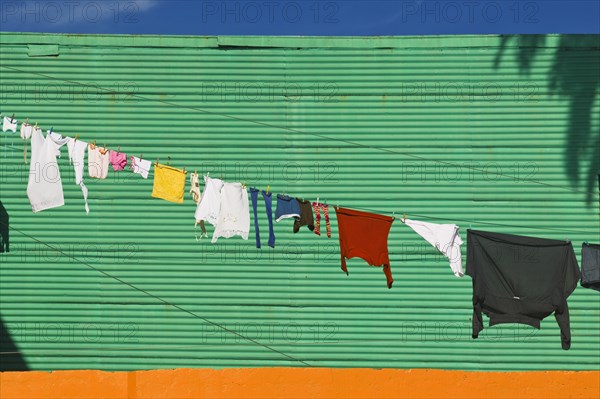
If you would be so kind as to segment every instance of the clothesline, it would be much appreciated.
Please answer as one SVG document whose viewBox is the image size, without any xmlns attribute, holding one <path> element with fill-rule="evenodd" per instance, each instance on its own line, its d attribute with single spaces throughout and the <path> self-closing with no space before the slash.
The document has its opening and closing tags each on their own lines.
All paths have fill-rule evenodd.
<svg viewBox="0 0 600 399">
<path fill-rule="evenodd" d="M 451 166 L 468 169 L 477 172 L 487 173 L 484 169 L 464 165 L 460 165 L 452 162 L 433 159 L 406 152 L 401 152 L 386 148 L 362 144 L 357 142 L 332 137 L 321 134 L 308 132 L 260 121 L 212 111 L 164 100 L 155 99 L 133 93 L 127 94 L 144 100 L 157 102 L 180 109 L 187 109 L 210 115 L 218 116 L 229 119 L 255 124 L 266 127 L 278 129 L 300 134 L 312 136 L 331 141 L 342 142 L 356 147 L 367 148 L 389 153 L 401 155 L 422 161 L 435 162 Z M 98 89 L 110 94 L 120 94 L 119 92 L 98 86 L 93 86 L 77 81 L 63 79 L 45 74 L 27 71 L 17 68 L 5 66 L 0 67 L 22 73 L 27 73 L 53 80 L 76 85 L 84 87 Z M 579 193 L 596 195 L 594 191 L 584 191 L 565 186 L 555 185 L 531 179 L 520 179 L 526 181 L 543 186 L 557 188 Z M 496 175 L 511 178 L 515 177 L 500 173 Z"/>
<path fill-rule="evenodd" d="M 549 227 L 543 227 L 524 225 L 518 225 L 498 223 L 488 222 L 478 220 L 458 219 L 454 218 L 452 219 L 429 215 L 417 214 L 409 212 L 399 212 L 387 210 L 360 207 L 353 205 L 339 205 L 339 202 L 335 202 L 336 206 L 346 207 L 354 209 L 389 215 L 396 216 L 396 215 L 407 214 L 411 217 L 417 217 L 422 219 L 431 220 L 462 222 L 470 224 L 470 227 L 480 225 L 515 228 L 522 229 L 528 229 L 546 231 L 554 231 L 562 233 L 579 234 L 589 234 L 589 232 L 569 229 L 560 229 Z M 16 118 L 14 118 L 13 124 L 24 123 Z M 54 131 L 53 127 L 46 132 L 52 132 L 56 134 L 61 134 Z M 17 147 L 11 145 L 9 148 L 18 149 Z M 158 157 L 156 162 L 152 162 L 152 164 L 156 164 L 160 158 Z M 253 187 L 253 184 L 246 184 L 246 186 Z M 72 138 L 68 136 L 60 135 L 65 138 Z M 6 114 L 3 116 L 9 118 Z M 0 114 L 0 118 L 4 117 Z M 299 194 L 297 197 L 302 197 Z"/>
</svg>

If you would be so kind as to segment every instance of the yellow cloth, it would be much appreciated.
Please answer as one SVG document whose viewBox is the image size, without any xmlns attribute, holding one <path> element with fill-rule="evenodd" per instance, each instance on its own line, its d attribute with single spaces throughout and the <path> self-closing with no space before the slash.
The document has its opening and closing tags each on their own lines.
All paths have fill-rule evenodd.
<svg viewBox="0 0 600 399">
<path fill-rule="evenodd" d="M 183 203 L 186 178 L 187 172 L 179 169 L 173 168 L 169 166 L 156 163 L 154 165 L 154 179 L 152 197 L 158 198 L 177 203 Z"/>
</svg>

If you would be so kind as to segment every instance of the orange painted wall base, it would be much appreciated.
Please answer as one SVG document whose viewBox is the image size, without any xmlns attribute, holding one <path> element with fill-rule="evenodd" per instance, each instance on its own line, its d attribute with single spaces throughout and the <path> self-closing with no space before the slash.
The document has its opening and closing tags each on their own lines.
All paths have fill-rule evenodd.
<svg viewBox="0 0 600 399">
<path fill-rule="evenodd" d="M 475 372 L 432 370 L 358 369 L 293 368 L 215 369 L 184 369 L 126 372 L 78 371 L 36 372 L 0 372 L 0 399 L 83 398 L 110 398 L 145 399 L 176 398 L 180 399 L 197 398 L 424 398 L 561 398 L 600 398 L 600 372 L 549 371 L 545 372 Z"/>
</svg>

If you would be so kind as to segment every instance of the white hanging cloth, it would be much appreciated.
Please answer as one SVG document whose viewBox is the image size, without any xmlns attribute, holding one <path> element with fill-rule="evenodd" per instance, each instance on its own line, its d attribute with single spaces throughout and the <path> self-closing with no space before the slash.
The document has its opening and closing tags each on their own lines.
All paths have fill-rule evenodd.
<svg viewBox="0 0 600 399">
<path fill-rule="evenodd" d="M 438 224 L 406 219 L 404 223 L 410 227 L 428 242 L 449 259 L 451 268 L 456 277 L 463 277 L 464 275 L 462 264 L 461 246 L 463 242 L 459 234 L 459 226 L 452 224 Z"/>
</svg>

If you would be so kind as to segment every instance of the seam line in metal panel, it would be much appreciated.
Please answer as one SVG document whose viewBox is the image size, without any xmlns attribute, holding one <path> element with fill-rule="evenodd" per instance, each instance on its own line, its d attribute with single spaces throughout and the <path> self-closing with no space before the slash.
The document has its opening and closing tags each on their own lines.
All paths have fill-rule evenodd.
<svg viewBox="0 0 600 399">
<path fill-rule="evenodd" d="M 60 249 L 53 246 L 9 225 L 9 228 L 39 243 L 72 259 L 77 262 L 90 268 L 102 274 L 149 296 L 161 302 L 166 305 L 171 306 L 194 317 L 202 320 L 225 331 L 237 336 L 254 344 L 265 348 L 273 352 L 281 355 L 291 360 L 301 363 L 306 366 L 313 367 L 305 361 L 296 358 L 281 351 L 271 347 L 235 331 L 231 330 L 224 326 L 199 315 L 176 304 L 170 302 L 135 285 L 121 279 L 93 266 L 92 265 L 66 253 Z M 6 223 L 1 224 L 6 225 Z"/>
<path fill-rule="evenodd" d="M 486 172 L 485 170 L 467 166 L 461 165 L 451 162 L 433 159 L 424 157 L 410 153 L 396 151 L 382 147 L 367 145 L 352 141 L 331 137 L 316 133 L 312 133 L 291 128 L 275 125 L 268 123 L 221 113 L 214 112 L 200 108 L 192 107 L 168 101 L 154 99 L 136 94 L 129 94 L 133 97 L 156 102 L 175 107 L 193 110 L 203 113 L 255 124 L 267 127 L 284 130 L 295 133 L 313 136 L 327 140 L 331 140 L 353 145 L 354 147 L 368 148 L 394 154 L 402 155 L 423 161 L 436 162 L 450 166 L 459 167 L 463 167 L 478 172 Z M 27 71 L 16 68 L 4 66 L 0 67 L 14 71 L 39 76 L 53 80 L 79 85 L 85 87 L 92 87 L 106 92 L 112 94 L 120 94 L 119 92 L 98 86 L 87 85 L 81 82 L 57 78 L 49 75 Z M 595 191 L 583 191 L 565 186 L 555 185 L 532 179 L 521 179 L 524 181 L 549 187 L 556 188 L 578 193 L 595 195 Z M 512 178 L 514 177 L 501 173 L 497 173 L 498 176 Z"/>
</svg>

